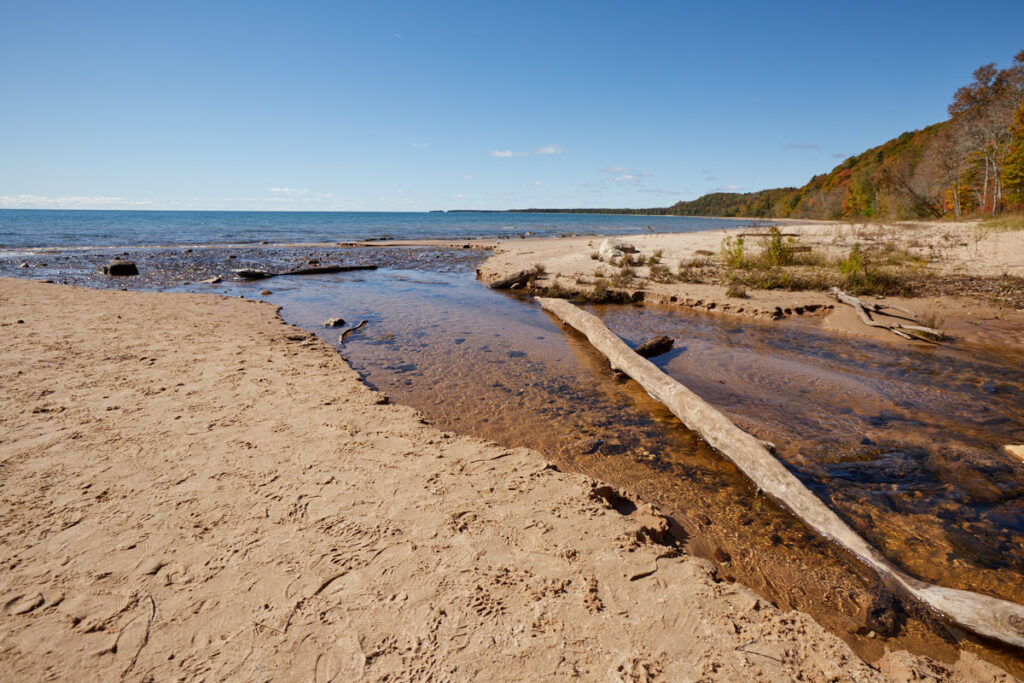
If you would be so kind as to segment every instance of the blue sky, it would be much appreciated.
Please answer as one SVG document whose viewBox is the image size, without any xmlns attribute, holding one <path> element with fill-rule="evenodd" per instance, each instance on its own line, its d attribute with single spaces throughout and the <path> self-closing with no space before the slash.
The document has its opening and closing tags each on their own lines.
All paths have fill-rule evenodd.
<svg viewBox="0 0 1024 683">
<path fill-rule="evenodd" d="M 845 158 L 897 135 L 943 119 L 952 93 L 983 62 L 1006 64 L 1024 45 L 1024 2 L 995 0 L 980 8 L 953 2 L 765 3 L 610 2 L 420 3 L 20 2 L 0 0 L 0 207 L 65 208 L 392 210 L 479 208 L 664 206 L 720 189 L 743 191 L 802 183 Z"/>
</svg>

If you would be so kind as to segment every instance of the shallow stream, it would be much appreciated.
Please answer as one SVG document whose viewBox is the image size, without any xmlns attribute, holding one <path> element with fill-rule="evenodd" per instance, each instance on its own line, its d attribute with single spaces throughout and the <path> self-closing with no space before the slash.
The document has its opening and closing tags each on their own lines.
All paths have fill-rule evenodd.
<svg viewBox="0 0 1024 683">
<path fill-rule="evenodd" d="M 383 248 L 374 250 L 288 251 L 214 252 L 151 256 L 166 263 L 163 279 L 154 275 L 136 285 L 262 298 L 281 306 L 285 321 L 315 332 L 335 346 L 369 384 L 422 411 L 437 427 L 540 451 L 560 467 L 597 477 L 628 495 L 656 503 L 679 522 L 677 533 L 689 551 L 715 561 L 722 581 L 741 581 L 781 607 L 805 610 L 871 660 L 898 646 L 952 660 L 958 646 L 977 651 L 1020 676 L 1024 670 L 1022 655 L 976 639 L 887 594 L 872 571 L 808 531 L 790 515 L 757 493 L 748 481 L 633 382 L 611 372 L 605 359 L 578 335 L 550 319 L 531 299 L 490 291 L 473 279 L 473 269 L 485 254 L 465 250 Z M 660 333 L 676 339 L 675 349 L 653 361 L 755 435 L 776 444 L 779 457 L 834 510 L 894 562 L 926 581 L 1024 602 L 1024 468 L 998 450 L 1003 443 L 1024 443 L 1024 374 L 1019 357 L 988 351 L 878 343 L 832 335 L 804 322 L 760 323 L 654 307 L 598 306 L 589 308 L 633 346 Z M 180 282 L 231 267 L 283 267 L 301 259 L 378 263 L 380 270 L 198 286 Z M 342 341 L 342 330 L 321 328 L 320 323 L 335 316 L 367 325 Z M 73 267 L 60 274 L 84 285 Z"/>
</svg>

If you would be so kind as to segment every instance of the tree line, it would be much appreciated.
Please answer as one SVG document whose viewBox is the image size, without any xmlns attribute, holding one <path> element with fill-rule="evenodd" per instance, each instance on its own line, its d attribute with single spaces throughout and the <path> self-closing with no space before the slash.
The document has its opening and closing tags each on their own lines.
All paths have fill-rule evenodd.
<svg viewBox="0 0 1024 683">
<path fill-rule="evenodd" d="M 742 217 L 786 217 L 836 220 L 866 218 L 938 218 L 949 216 L 993 215 L 1008 210 L 1024 210 L 1024 50 L 1020 51 L 1007 68 L 999 69 L 993 62 L 975 69 L 970 82 L 956 90 L 948 109 L 949 119 L 917 131 L 908 132 L 842 162 L 826 174 L 817 175 L 801 188 L 777 188 L 748 193 L 711 193 L 691 201 L 681 201 L 669 207 L 648 209 L 532 209 L 528 211 Z"/>
<path fill-rule="evenodd" d="M 827 174 L 816 176 L 802 188 L 782 188 L 750 193 L 715 193 L 690 202 L 680 202 L 665 210 L 671 214 L 818 218 L 823 219 L 869 218 L 940 218 L 946 216 L 993 215 L 1005 210 L 1024 210 L 1024 50 L 1020 51 L 1007 68 L 999 69 L 993 63 L 976 68 L 969 83 L 956 90 L 948 109 L 949 119 L 918 131 L 907 132 L 879 146 L 844 161 Z"/>
</svg>

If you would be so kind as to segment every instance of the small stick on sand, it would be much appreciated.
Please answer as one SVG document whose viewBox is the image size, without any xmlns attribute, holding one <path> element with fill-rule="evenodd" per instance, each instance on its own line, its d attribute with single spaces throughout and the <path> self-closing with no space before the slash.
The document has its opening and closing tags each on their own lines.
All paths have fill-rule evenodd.
<svg viewBox="0 0 1024 683">
<path fill-rule="evenodd" d="M 124 678 L 137 662 L 138 658 L 142 651 L 148 643 L 150 632 L 156 613 L 156 608 L 155 601 L 150 594 L 147 598 L 150 605 L 150 612 L 142 640 L 140 644 L 129 663 L 122 673 L 120 678 Z M 120 640 L 120 633 L 117 640 Z"/>
<path fill-rule="evenodd" d="M 647 360 L 638 355 L 596 317 L 563 300 L 537 297 L 542 308 L 585 335 L 593 346 L 606 356 L 614 369 L 619 369 L 636 381 L 654 398 L 662 403 L 689 428 L 697 433 L 712 447 L 731 461 L 761 490 L 788 508 L 811 529 L 844 547 L 869 566 L 894 587 L 912 596 L 971 631 L 1020 647 L 1024 647 L 1024 606 L 972 592 L 936 586 L 910 576 L 892 564 L 845 523 L 779 461 L 769 453 L 758 439 L 738 427 L 729 418 Z"/>
</svg>

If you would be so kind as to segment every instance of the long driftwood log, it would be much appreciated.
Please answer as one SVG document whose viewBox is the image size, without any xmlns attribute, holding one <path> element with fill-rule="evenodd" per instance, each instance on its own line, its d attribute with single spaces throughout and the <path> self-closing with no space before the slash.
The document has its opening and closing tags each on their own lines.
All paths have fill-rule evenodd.
<svg viewBox="0 0 1024 683">
<path fill-rule="evenodd" d="M 838 543 L 872 568 L 895 589 L 900 589 L 969 630 L 1020 647 L 1024 647 L 1024 607 L 1011 602 L 976 593 L 933 585 L 914 578 L 894 566 L 847 525 L 774 457 L 757 438 L 739 428 L 731 420 L 680 383 L 664 373 L 649 361 L 639 356 L 597 318 L 564 300 L 538 297 L 542 308 L 585 335 L 593 346 L 607 357 L 612 367 L 625 373 L 636 381 L 653 397 L 662 403 L 689 428 L 702 436 L 707 443 L 731 461 L 762 491 L 788 508 L 808 526 L 823 536 Z"/>
<path fill-rule="evenodd" d="M 834 287 L 830 291 L 837 300 L 853 307 L 863 323 L 869 326 L 887 329 L 897 335 L 907 339 L 923 339 L 928 342 L 945 339 L 944 333 L 940 330 L 920 325 L 907 325 L 897 322 L 886 322 L 874 320 L 868 311 L 885 314 L 883 310 L 887 308 L 900 311 L 908 317 L 917 320 L 917 314 L 910 310 L 897 305 L 865 302 Z"/>
<path fill-rule="evenodd" d="M 350 265 L 346 266 L 338 265 L 333 265 L 329 266 L 323 266 L 300 268 L 278 273 L 271 272 L 252 269 L 235 269 L 234 272 L 240 277 L 244 279 L 264 279 L 277 276 L 294 275 L 305 275 L 324 274 L 362 270 L 373 270 L 377 269 L 377 265 Z"/>
</svg>

